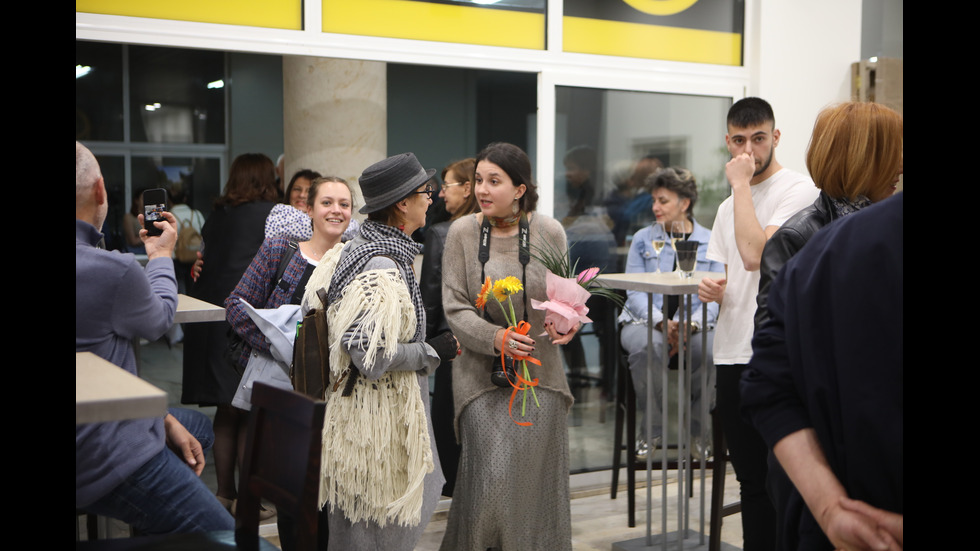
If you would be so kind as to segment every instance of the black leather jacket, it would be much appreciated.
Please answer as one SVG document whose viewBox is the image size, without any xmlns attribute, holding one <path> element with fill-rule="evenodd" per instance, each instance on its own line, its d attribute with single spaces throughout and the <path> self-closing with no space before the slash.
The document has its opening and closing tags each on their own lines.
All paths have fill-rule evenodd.
<svg viewBox="0 0 980 551">
<path fill-rule="evenodd" d="M 781 226 L 766 243 L 761 259 L 759 291 L 757 295 L 757 308 L 754 321 L 756 332 L 769 317 L 768 306 L 768 293 L 770 285 L 787 261 L 799 251 L 815 233 L 838 217 L 829 197 L 822 190 L 814 203 L 796 213 Z"/>
<path fill-rule="evenodd" d="M 447 221 L 433 225 L 426 230 L 424 253 L 419 280 L 421 296 L 425 307 L 426 315 L 426 338 L 430 339 L 449 329 L 442 306 L 442 257 L 446 239 L 451 222 Z"/>
</svg>

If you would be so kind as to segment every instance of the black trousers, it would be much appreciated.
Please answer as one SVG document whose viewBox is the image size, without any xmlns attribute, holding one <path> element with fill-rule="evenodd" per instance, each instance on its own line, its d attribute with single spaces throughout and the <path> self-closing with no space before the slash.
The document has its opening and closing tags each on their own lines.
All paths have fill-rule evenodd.
<svg viewBox="0 0 980 551">
<path fill-rule="evenodd" d="M 723 430 L 732 463 L 740 488 L 744 551 L 771 551 L 775 549 L 777 522 L 775 510 L 766 490 L 768 466 L 768 448 L 756 429 L 744 420 L 740 413 L 740 398 L 739 383 L 746 365 L 717 365 L 717 408 L 722 418 Z"/>
</svg>

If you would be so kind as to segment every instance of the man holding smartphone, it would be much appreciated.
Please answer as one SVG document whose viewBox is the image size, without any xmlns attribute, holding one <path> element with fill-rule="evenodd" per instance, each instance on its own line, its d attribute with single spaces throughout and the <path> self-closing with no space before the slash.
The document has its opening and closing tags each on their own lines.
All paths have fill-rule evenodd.
<svg viewBox="0 0 980 551">
<path fill-rule="evenodd" d="M 234 529 L 234 520 L 199 477 L 204 465 L 204 451 L 214 441 L 209 419 L 199 412 L 174 408 L 165 417 L 76 425 L 76 508 L 125 521 L 147 535 Z M 96 160 L 88 149 L 76 141 L 76 352 L 90 351 L 135 375 L 137 366 L 131 343 L 133 338 L 158 339 L 172 324 L 178 300 L 172 257 L 176 239 L 176 224 L 172 213 L 162 212 L 162 220 L 155 224 L 161 235 L 150 237 L 145 229 L 140 232 L 149 259 L 144 271 L 133 255 L 103 250 L 101 229 L 108 210 L 106 187 Z"/>
</svg>

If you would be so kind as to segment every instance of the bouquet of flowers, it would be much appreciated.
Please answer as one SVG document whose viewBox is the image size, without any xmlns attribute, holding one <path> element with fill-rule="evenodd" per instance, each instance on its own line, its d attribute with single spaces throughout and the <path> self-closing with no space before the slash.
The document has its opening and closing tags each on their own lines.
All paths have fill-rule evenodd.
<svg viewBox="0 0 980 551">
<path fill-rule="evenodd" d="M 603 286 L 596 280 L 601 271 L 598 267 L 591 267 L 576 274 L 577 263 L 570 264 L 567 250 L 561 251 L 549 243 L 537 248 L 533 256 L 549 270 L 546 281 L 548 301 L 540 302 L 532 299 L 532 308 L 546 310 L 546 322 L 554 323 L 556 330 L 564 335 L 579 323 L 592 322 L 586 315 L 589 310 L 585 304 L 591 295 L 597 295 L 612 301 L 620 307 L 624 305 L 623 297 L 614 290 Z"/>
<path fill-rule="evenodd" d="M 477 308 L 484 309 L 488 301 L 492 299 L 499 305 L 509 326 L 506 328 L 503 341 L 507 342 L 507 335 L 511 330 L 526 336 L 531 327 L 525 320 L 518 321 L 510 297 L 523 289 L 523 285 L 518 278 L 511 276 L 492 282 L 488 275 L 485 280 L 476 301 Z M 518 392 L 523 392 L 521 408 L 521 416 L 526 416 L 527 395 L 529 390 L 536 404 L 540 408 L 534 389 L 538 384 L 538 378 L 531 378 L 527 364 L 529 362 L 540 365 L 540 361 L 530 356 L 526 356 L 519 360 L 520 365 L 513 380 L 508 376 L 508 381 L 513 388 L 509 406 L 509 414 L 513 420 L 513 404 Z M 502 348 L 501 353 L 501 367 L 506 373 L 506 356 Z M 517 424 L 523 426 L 530 426 L 534 423 L 513 421 Z"/>
</svg>

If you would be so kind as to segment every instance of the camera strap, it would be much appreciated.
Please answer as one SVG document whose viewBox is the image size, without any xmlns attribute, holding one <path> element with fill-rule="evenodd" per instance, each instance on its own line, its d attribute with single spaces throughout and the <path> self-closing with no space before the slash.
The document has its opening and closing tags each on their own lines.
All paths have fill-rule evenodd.
<svg viewBox="0 0 980 551">
<path fill-rule="evenodd" d="M 519 252 L 519 260 L 522 266 L 522 273 L 521 282 L 525 288 L 522 296 L 524 309 L 523 316 L 524 321 L 527 321 L 528 312 L 527 305 L 526 269 L 531 257 L 529 246 L 529 223 L 526 213 L 522 213 L 519 222 L 518 236 Z M 490 257 L 491 224 L 488 216 L 484 215 L 484 219 L 481 227 L 478 258 L 481 263 L 480 285 L 485 279 L 485 265 Z M 484 309 L 484 319 L 490 320 L 489 314 Z"/>
</svg>

